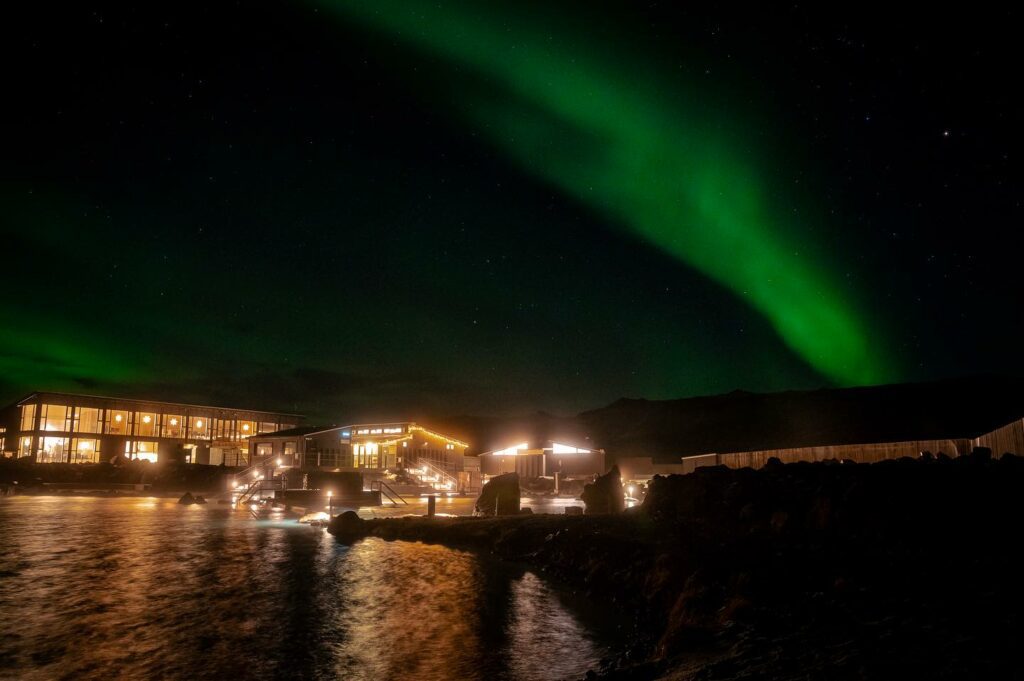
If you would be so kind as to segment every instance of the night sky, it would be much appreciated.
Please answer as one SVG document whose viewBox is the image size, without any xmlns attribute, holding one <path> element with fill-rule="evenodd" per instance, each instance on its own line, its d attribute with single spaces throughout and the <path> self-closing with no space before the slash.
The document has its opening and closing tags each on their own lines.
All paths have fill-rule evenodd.
<svg viewBox="0 0 1024 681">
<path fill-rule="evenodd" d="M 0 401 L 47 389 L 294 410 L 328 421 L 547 411 L 570 413 L 623 397 L 672 398 L 742 389 L 761 391 L 924 380 L 978 373 L 1022 373 L 1022 117 L 1018 46 L 1020 12 L 979 8 L 894 14 L 894 8 L 724 5 L 683 8 L 674 3 L 333 1 L 324 2 L 38 6 L 7 17 L 4 106 Z"/>
</svg>

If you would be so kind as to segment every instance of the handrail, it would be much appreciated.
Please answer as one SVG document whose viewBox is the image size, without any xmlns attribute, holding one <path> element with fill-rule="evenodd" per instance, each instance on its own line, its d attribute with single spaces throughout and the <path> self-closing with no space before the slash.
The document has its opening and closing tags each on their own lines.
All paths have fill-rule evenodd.
<svg viewBox="0 0 1024 681">
<path fill-rule="evenodd" d="M 237 479 L 241 478 L 264 466 L 270 459 L 274 458 L 274 454 L 264 455 L 259 461 L 254 461 L 247 467 L 241 471 L 234 474 Z"/>
<path fill-rule="evenodd" d="M 266 480 L 262 478 L 250 481 L 242 492 L 241 491 L 234 505 L 241 506 L 253 498 L 257 493 L 267 489 L 275 490 L 279 488 L 279 484 L 277 480 Z"/>
<path fill-rule="evenodd" d="M 372 492 L 375 483 L 378 487 L 377 491 L 388 498 L 392 503 L 397 505 L 398 501 L 395 500 L 395 497 L 404 504 L 408 505 L 409 502 L 402 497 L 401 494 L 394 490 L 389 484 L 382 480 L 371 481 L 370 487 Z"/>
<path fill-rule="evenodd" d="M 417 464 L 435 475 L 442 483 L 449 485 L 452 491 L 456 491 L 458 487 L 458 480 L 448 472 L 429 461 L 421 458 L 417 460 Z"/>
</svg>

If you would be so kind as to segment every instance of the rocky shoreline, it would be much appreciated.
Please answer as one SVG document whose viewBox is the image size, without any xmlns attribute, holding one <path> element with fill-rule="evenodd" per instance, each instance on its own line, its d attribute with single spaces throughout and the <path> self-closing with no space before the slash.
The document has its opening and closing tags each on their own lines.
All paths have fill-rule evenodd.
<svg viewBox="0 0 1024 681">
<path fill-rule="evenodd" d="M 1006 455 L 997 461 L 980 451 L 960 459 L 926 456 L 868 465 L 834 462 L 769 466 L 761 470 L 704 468 L 691 475 L 656 478 L 642 506 L 625 512 L 581 516 L 529 515 L 489 518 L 407 518 L 364 521 L 349 515 L 335 519 L 330 530 L 346 543 L 365 537 L 446 544 L 480 551 L 524 564 L 627 615 L 622 654 L 589 676 L 611 679 L 708 679 L 1019 678 L 1015 654 L 1024 597 L 1014 557 L 1024 511 L 1024 459 Z"/>
</svg>

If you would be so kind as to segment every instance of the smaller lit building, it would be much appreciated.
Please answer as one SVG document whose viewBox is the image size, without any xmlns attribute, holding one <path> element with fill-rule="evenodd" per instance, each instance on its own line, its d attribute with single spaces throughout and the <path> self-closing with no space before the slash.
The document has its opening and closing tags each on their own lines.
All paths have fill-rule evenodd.
<svg viewBox="0 0 1024 681">
<path fill-rule="evenodd" d="M 283 464 L 298 466 L 305 469 L 370 470 L 376 471 L 427 466 L 452 476 L 467 469 L 465 462 L 468 444 L 456 438 L 433 431 L 414 422 L 393 422 L 312 428 L 297 428 L 282 432 L 265 433 L 249 439 L 250 454 L 255 462 L 270 457 L 277 457 L 295 462 Z"/>
<path fill-rule="evenodd" d="M 279 466 L 296 467 L 302 467 L 307 443 L 307 435 L 324 431 L 332 426 L 305 426 L 270 432 L 262 433 L 248 438 L 248 452 L 249 460 L 253 462 L 272 462 Z"/>
<path fill-rule="evenodd" d="M 603 474 L 605 470 L 605 452 L 601 449 L 584 448 L 555 441 L 532 442 L 524 441 L 505 448 L 479 454 L 480 469 L 482 474 L 489 476 L 515 472 L 522 478 L 553 477 L 557 472 L 562 479 L 580 478 Z"/>
</svg>

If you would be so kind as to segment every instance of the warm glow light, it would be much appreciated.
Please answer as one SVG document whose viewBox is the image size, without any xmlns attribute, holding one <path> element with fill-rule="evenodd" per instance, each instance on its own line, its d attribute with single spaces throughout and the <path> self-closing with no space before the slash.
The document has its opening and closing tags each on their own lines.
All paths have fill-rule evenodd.
<svg viewBox="0 0 1024 681">
<path fill-rule="evenodd" d="M 196 425 L 197 428 L 202 428 L 203 426 L 203 421 L 201 420 L 197 420 L 195 425 Z"/>
<path fill-rule="evenodd" d="M 552 442 L 552 450 L 554 454 L 581 453 L 589 453 L 590 450 L 575 447 Z"/>
<path fill-rule="evenodd" d="M 494 455 L 499 456 L 503 456 L 516 455 L 521 450 L 525 450 L 529 448 L 528 442 L 524 442 L 517 445 L 493 452 Z"/>
<path fill-rule="evenodd" d="M 114 416 L 115 422 L 119 423 L 123 420 L 122 415 L 118 414 Z"/>
<path fill-rule="evenodd" d="M 152 421 L 151 417 L 147 415 L 143 417 L 143 423 L 148 424 Z"/>
<path fill-rule="evenodd" d="M 81 450 L 87 450 L 91 449 L 91 443 L 87 442 L 81 442 L 79 446 L 80 451 Z"/>
<path fill-rule="evenodd" d="M 172 418 L 169 423 L 173 426 L 177 426 L 178 425 L 178 421 L 176 418 Z"/>
<path fill-rule="evenodd" d="M 247 432 L 250 430 L 250 426 L 247 424 L 243 424 L 242 429 L 242 430 Z"/>
<path fill-rule="evenodd" d="M 277 466 L 282 466 L 282 460 L 283 459 L 279 458 L 277 460 Z"/>
<path fill-rule="evenodd" d="M 328 497 L 332 497 L 333 496 L 333 492 L 329 490 L 328 492 L 327 490 L 327 495 Z"/>
</svg>

